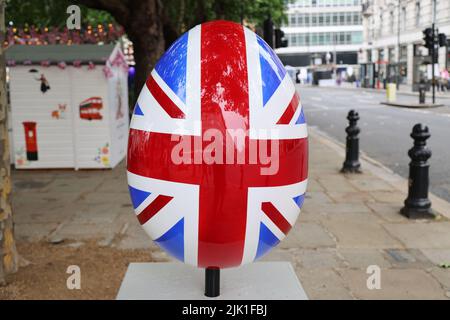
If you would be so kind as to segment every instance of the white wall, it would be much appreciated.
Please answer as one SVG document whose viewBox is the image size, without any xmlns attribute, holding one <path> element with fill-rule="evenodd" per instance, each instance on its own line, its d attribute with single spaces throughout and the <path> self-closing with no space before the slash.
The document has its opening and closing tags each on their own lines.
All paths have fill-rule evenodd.
<svg viewBox="0 0 450 320">
<path fill-rule="evenodd" d="M 111 66 L 109 62 L 106 64 L 111 67 L 112 77 L 108 78 L 108 94 L 111 141 L 111 165 L 115 166 L 126 156 L 128 136 L 129 122 L 128 99 L 128 74 L 126 70 L 120 67 L 115 66 Z M 122 54 L 117 47 L 116 48 L 111 55 L 110 60 L 117 54 Z"/>
<path fill-rule="evenodd" d="M 72 128 L 70 89 L 71 83 L 67 70 L 61 70 L 56 67 L 43 68 L 36 66 L 18 66 L 10 68 L 10 89 L 14 150 L 13 155 L 16 168 L 55 168 L 74 167 L 74 153 L 72 139 Z M 25 139 L 23 121 L 33 121 L 37 122 L 38 161 L 27 161 Z M 36 80 L 43 73 L 49 82 L 50 88 L 45 94 L 40 91 L 40 81 Z M 53 111 L 58 111 L 58 104 L 66 105 L 66 112 L 57 119 L 51 116 Z M 30 73 L 30 69 L 36 69 L 38 73 Z"/>
<path fill-rule="evenodd" d="M 109 123 L 110 119 L 108 105 L 108 98 L 107 83 L 100 64 L 93 70 L 87 70 L 87 68 L 70 68 L 70 76 L 72 84 L 72 101 L 74 108 L 74 120 L 76 131 L 74 142 L 76 147 L 76 167 L 81 168 L 101 168 L 110 166 L 111 148 L 111 144 L 109 132 Z M 102 120 L 88 120 L 80 118 L 79 106 L 82 101 L 92 97 L 101 97 L 103 104 L 103 108 L 98 112 L 102 115 Z"/>
<path fill-rule="evenodd" d="M 13 155 L 16 168 L 106 168 L 111 166 L 110 116 L 108 105 L 108 93 L 107 82 L 102 70 L 103 66 L 97 65 L 94 70 L 89 70 L 84 64 L 80 69 L 70 66 L 63 70 L 55 66 L 45 68 L 38 66 L 18 66 L 10 68 L 10 88 L 14 150 Z M 38 161 L 27 161 L 24 131 L 22 122 L 33 121 L 37 123 Z M 102 120 L 88 120 L 80 118 L 79 106 L 82 101 L 92 97 L 100 97 L 103 101 L 103 108 L 99 111 L 102 116 Z M 43 73 L 51 88 L 43 94 L 40 89 L 40 81 L 36 80 Z M 59 104 L 66 106 L 64 112 L 58 109 Z M 30 73 L 29 69 L 36 69 L 38 73 Z"/>
</svg>

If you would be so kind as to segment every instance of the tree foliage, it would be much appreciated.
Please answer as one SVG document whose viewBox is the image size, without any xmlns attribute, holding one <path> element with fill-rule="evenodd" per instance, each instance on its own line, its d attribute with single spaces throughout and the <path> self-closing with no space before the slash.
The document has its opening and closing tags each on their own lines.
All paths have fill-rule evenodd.
<svg viewBox="0 0 450 320">
<path fill-rule="evenodd" d="M 66 12 L 67 7 L 73 4 L 73 1 L 67 0 L 30 0 L 26 1 L 20 0 L 6 0 L 6 23 L 13 22 L 13 26 L 23 27 L 33 25 L 37 27 L 64 27 L 68 16 Z M 113 23 L 114 19 L 111 14 L 106 11 L 92 9 L 81 5 L 81 21 L 84 26 L 89 25 L 95 25 L 99 23 Z"/>
<path fill-rule="evenodd" d="M 269 14 L 277 26 L 285 20 L 284 7 L 286 0 L 167 0 L 163 2 L 164 6 L 164 24 L 179 36 L 183 32 L 200 23 L 211 20 L 220 19 L 224 19 L 239 22 L 243 20 L 249 25 L 262 26 L 262 22 Z M 6 23 L 12 21 L 15 26 L 23 27 L 29 25 L 33 25 L 37 27 L 45 27 L 49 26 L 62 27 L 65 25 L 67 17 L 66 8 L 75 2 L 70 0 L 7 0 L 6 15 Z M 99 10 L 90 8 L 84 5 L 80 5 L 81 11 L 81 20 L 83 25 L 95 25 L 99 23 L 114 23 L 115 21 L 112 14 L 104 10 Z M 129 1 L 130 5 L 133 3 Z"/>
<path fill-rule="evenodd" d="M 229 20 L 250 25 L 257 27 L 261 27 L 264 20 L 270 15 L 276 26 L 287 20 L 284 12 L 286 0 L 173 0 L 165 2 L 165 10 L 167 19 L 175 28 L 180 33 L 184 32 L 197 24 L 207 21 L 219 19 Z"/>
</svg>

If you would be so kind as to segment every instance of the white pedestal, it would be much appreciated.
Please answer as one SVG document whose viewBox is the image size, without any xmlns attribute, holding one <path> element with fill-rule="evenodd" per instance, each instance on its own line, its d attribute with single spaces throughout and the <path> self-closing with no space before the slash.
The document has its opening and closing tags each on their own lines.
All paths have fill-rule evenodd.
<svg viewBox="0 0 450 320">
<path fill-rule="evenodd" d="M 129 266 L 117 296 L 117 300 L 214 300 L 218 299 L 223 300 L 308 300 L 307 296 L 290 263 L 286 262 L 258 262 L 236 268 L 221 270 L 220 278 L 221 282 L 221 295 L 216 298 L 209 298 L 204 296 L 204 269 L 200 269 L 179 263 L 131 263 Z"/>
</svg>

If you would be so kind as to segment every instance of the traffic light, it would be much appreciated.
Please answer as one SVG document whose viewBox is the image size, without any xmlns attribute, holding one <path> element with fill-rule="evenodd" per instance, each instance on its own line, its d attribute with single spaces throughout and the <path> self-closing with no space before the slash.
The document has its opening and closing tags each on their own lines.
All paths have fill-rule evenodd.
<svg viewBox="0 0 450 320">
<path fill-rule="evenodd" d="M 286 47 L 287 47 L 288 43 L 287 39 L 284 39 L 284 32 L 280 29 L 275 29 L 275 48 Z"/>
<path fill-rule="evenodd" d="M 263 28 L 263 37 L 266 42 L 269 46 L 273 48 L 273 22 L 269 16 L 265 21 L 264 19 Z"/>
<path fill-rule="evenodd" d="M 440 47 L 443 47 L 447 45 L 447 38 L 445 34 L 444 33 L 440 33 L 439 35 L 438 33 L 438 42 Z"/>
<path fill-rule="evenodd" d="M 434 33 L 432 28 L 426 28 L 423 32 L 424 36 L 423 39 L 425 43 L 425 45 L 424 45 L 427 49 L 431 50 L 433 49 L 434 41 L 433 37 Z"/>
</svg>

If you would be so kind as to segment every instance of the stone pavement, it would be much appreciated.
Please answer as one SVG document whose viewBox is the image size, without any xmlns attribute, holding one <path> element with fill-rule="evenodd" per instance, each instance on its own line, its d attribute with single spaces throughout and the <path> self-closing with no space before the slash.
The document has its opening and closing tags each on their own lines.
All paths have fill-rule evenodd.
<svg viewBox="0 0 450 320">
<path fill-rule="evenodd" d="M 405 197 L 406 181 L 369 159 L 362 159 L 363 174 L 345 175 L 339 173 L 343 160 L 344 148 L 311 128 L 310 133 L 310 162 L 309 181 L 305 203 L 299 219 L 285 240 L 263 260 L 286 260 L 292 263 L 309 297 L 315 299 L 448 299 L 450 295 L 450 269 L 440 268 L 440 263 L 450 263 L 450 221 L 446 216 L 450 215 L 450 204 L 432 196 L 433 206 L 443 215 L 434 221 L 411 221 L 398 214 Z M 124 163 L 112 170 L 63 171 L 59 170 L 13 171 L 14 192 L 13 207 L 18 241 L 46 241 L 63 246 L 82 246 L 87 239 L 97 239 L 99 246 L 111 246 L 123 249 L 148 248 L 161 262 L 171 259 L 154 245 L 143 231 L 134 215 L 128 194 Z M 367 285 L 367 267 L 377 265 L 381 271 L 381 289 L 368 290 Z"/>
</svg>

